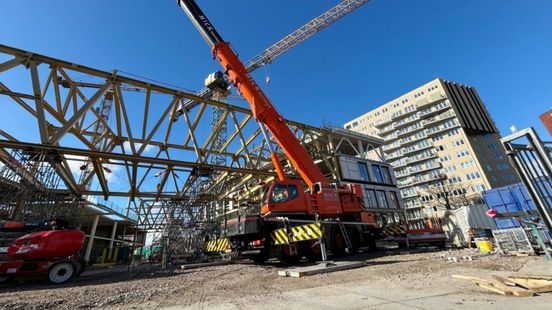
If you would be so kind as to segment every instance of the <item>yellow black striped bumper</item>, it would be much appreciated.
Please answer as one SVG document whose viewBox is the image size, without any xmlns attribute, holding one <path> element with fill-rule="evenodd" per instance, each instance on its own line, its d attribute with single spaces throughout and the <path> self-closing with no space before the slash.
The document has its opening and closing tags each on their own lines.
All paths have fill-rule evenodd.
<svg viewBox="0 0 552 310">
<path fill-rule="evenodd" d="M 303 241 L 321 238 L 323 233 L 319 224 L 307 224 L 305 225 L 290 227 L 292 238 L 291 242 Z M 281 228 L 271 232 L 271 237 L 273 244 L 278 245 L 287 244 L 290 242 L 288 237 L 286 234 L 286 228 Z"/>
<path fill-rule="evenodd" d="M 229 239 L 227 238 L 222 238 L 220 239 L 212 240 L 205 243 L 205 252 L 222 252 L 226 249 L 225 248 L 229 243 Z"/>
<path fill-rule="evenodd" d="M 403 234 L 405 234 L 405 230 L 403 226 L 395 224 L 390 224 L 392 225 L 388 225 L 382 228 L 382 234 L 386 236 L 400 236 Z"/>
</svg>

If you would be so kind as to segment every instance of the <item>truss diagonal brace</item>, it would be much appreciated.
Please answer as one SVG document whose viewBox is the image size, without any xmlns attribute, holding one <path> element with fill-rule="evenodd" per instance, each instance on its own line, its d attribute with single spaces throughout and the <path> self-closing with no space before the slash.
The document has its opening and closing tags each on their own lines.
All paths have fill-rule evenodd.
<svg viewBox="0 0 552 310">
<path fill-rule="evenodd" d="M 109 79 L 79 110 L 75 112 L 75 113 L 61 128 L 48 142 L 48 144 L 54 144 L 58 142 L 75 124 L 99 99 L 102 96 L 112 87 L 112 83 Z"/>
</svg>

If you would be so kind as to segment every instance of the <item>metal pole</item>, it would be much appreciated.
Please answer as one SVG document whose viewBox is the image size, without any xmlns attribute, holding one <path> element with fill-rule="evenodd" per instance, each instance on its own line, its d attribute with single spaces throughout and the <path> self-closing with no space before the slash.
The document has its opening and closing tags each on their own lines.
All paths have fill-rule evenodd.
<svg viewBox="0 0 552 310">
<path fill-rule="evenodd" d="M 96 215 L 93 222 L 91 230 L 89 235 L 89 239 L 87 245 L 84 258 L 87 261 L 89 261 L 94 239 L 95 237 L 97 226 L 99 221 L 100 215 Z"/>
<path fill-rule="evenodd" d="M 108 261 L 111 261 L 112 251 L 115 237 L 117 229 L 118 222 L 116 221 L 114 221 L 114 222 L 108 248 Z"/>
<path fill-rule="evenodd" d="M 319 241 L 321 253 L 322 260 L 323 262 L 327 262 L 327 256 L 325 244 L 325 236 L 324 229 L 321 224 L 319 214 L 316 214 L 315 219 L 316 217 L 316 222 L 322 231 L 322 235 L 319 237 Z"/>
<path fill-rule="evenodd" d="M 533 182 L 530 173 L 526 168 L 519 157 L 517 152 L 513 150 L 511 145 L 508 142 L 507 145 L 508 155 L 511 156 L 512 162 L 517 171 L 518 171 L 523 182 L 528 188 L 528 192 L 535 203 L 535 205 L 540 217 L 549 231 L 552 231 L 552 219 L 547 209 L 546 204 L 541 198 L 538 194 L 539 191 L 537 187 Z"/>
</svg>

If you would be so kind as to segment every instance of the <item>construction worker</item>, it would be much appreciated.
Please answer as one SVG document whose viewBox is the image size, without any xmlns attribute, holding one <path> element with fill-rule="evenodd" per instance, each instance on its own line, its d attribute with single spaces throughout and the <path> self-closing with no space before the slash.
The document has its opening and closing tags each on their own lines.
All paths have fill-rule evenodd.
<svg viewBox="0 0 552 310">
<path fill-rule="evenodd" d="M 470 227 L 469 226 L 468 233 L 468 237 L 467 244 L 468 248 L 472 248 L 472 242 L 473 242 L 475 238 L 476 230 L 474 228 Z"/>
</svg>

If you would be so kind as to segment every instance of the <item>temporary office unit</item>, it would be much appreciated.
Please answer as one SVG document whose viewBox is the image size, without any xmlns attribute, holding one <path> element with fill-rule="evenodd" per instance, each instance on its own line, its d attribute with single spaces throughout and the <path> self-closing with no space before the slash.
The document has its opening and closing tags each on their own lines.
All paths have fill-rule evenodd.
<svg viewBox="0 0 552 310">
<path fill-rule="evenodd" d="M 454 210 L 451 210 L 446 218 L 446 224 L 445 226 L 447 230 L 449 240 L 454 244 L 458 246 L 466 246 L 469 235 L 469 229 L 472 228 L 478 231 L 489 230 L 493 230 L 497 228 L 493 220 L 485 214 L 487 207 L 481 204 L 479 205 L 474 205 L 464 206 Z"/>
</svg>

